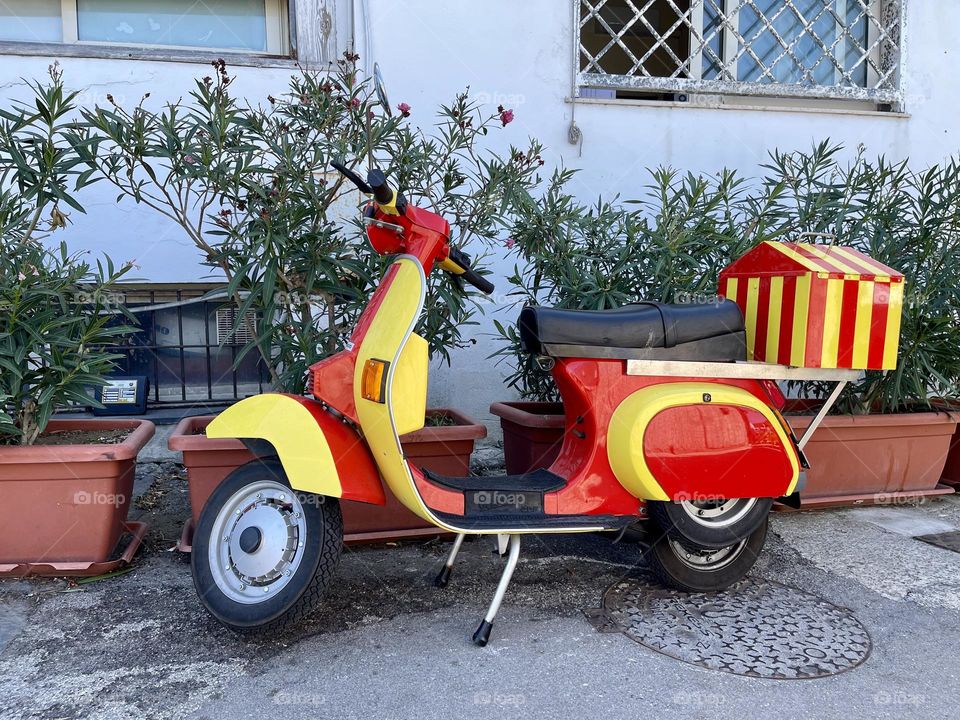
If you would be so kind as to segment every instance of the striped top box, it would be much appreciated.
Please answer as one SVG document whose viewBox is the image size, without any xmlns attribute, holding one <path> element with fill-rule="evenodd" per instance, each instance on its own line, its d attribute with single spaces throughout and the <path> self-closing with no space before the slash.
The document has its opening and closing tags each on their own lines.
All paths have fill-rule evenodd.
<svg viewBox="0 0 960 720">
<path fill-rule="evenodd" d="M 749 359 L 798 367 L 890 370 L 896 367 L 904 292 L 904 275 L 848 247 L 765 241 L 726 268 L 720 275 L 720 294 L 736 302 L 744 313 Z"/>
</svg>

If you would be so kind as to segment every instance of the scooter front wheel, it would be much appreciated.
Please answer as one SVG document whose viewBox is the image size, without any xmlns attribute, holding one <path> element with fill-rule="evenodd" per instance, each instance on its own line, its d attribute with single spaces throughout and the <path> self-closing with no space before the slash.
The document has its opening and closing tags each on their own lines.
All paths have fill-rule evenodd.
<svg viewBox="0 0 960 720">
<path fill-rule="evenodd" d="M 741 579 L 752 569 L 764 545 L 767 533 L 768 524 L 765 519 L 760 526 L 746 538 L 724 548 L 705 548 L 696 546 L 665 533 L 661 532 L 646 554 L 647 562 L 660 584 L 685 592 L 715 592 L 722 591 Z"/>
<path fill-rule="evenodd" d="M 343 527 L 339 503 L 334 499 L 297 493 L 291 488 L 279 460 L 254 460 L 233 471 L 209 497 L 195 530 L 191 562 L 195 588 L 205 609 L 222 624 L 237 632 L 281 631 L 298 623 L 317 606 L 338 565 L 342 549 Z"/>
</svg>

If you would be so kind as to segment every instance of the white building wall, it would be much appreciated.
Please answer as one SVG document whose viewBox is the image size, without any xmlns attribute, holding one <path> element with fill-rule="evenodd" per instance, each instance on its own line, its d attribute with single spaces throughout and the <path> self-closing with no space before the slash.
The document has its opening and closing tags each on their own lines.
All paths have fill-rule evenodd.
<svg viewBox="0 0 960 720">
<path fill-rule="evenodd" d="M 885 154 L 893 160 L 909 156 L 917 164 L 934 163 L 957 151 L 960 140 L 960 96 L 955 69 L 960 61 L 960 42 L 953 36 L 960 24 L 960 0 L 910 0 L 903 72 L 907 115 L 819 110 L 814 106 L 788 111 L 781 109 L 727 109 L 619 104 L 577 104 L 576 119 L 584 134 L 583 155 L 566 140 L 573 107 L 567 101 L 571 91 L 573 20 L 570 0 L 448 0 L 369 0 L 372 48 L 363 48 L 365 33 L 358 27 L 358 51 L 382 65 L 393 103 L 409 102 L 417 121 L 429 125 L 433 109 L 469 84 L 471 93 L 514 108 L 517 120 L 495 140 L 523 145 L 528 135 L 537 137 L 548 147 L 547 162 L 581 168 L 575 187 L 586 201 L 601 196 L 637 197 L 646 181 L 645 169 L 666 163 L 686 170 L 712 172 L 725 166 L 753 173 L 772 149 L 808 149 L 813 143 L 828 137 L 851 148 L 863 142 L 870 154 Z M 107 186 L 87 196 L 88 217 L 76 215 L 66 237 L 75 247 L 107 252 L 120 260 L 137 258 L 142 279 L 160 282 L 195 281 L 208 277 L 191 243 L 169 222 L 126 201 L 118 205 Z M 67 58 L 62 61 L 69 85 L 84 89 L 83 101 L 104 103 L 107 93 L 131 106 L 147 91 L 155 105 L 188 93 L 194 78 L 208 74 L 206 66 L 148 61 Z M 500 387 L 503 371 L 485 358 L 493 350 L 491 311 L 506 320 L 516 315 L 495 306 L 476 329 L 468 329 L 479 343 L 454 355 L 453 369 L 436 372 L 431 382 L 431 404 L 456 406 L 486 421 L 488 404 L 507 395 Z M 0 57 L 0 103 L 26 94 L 21 78 L 42 78 L 50 58 Z M 289 69 L 234 68 L 238 77 L 234 90 L 256 103 L 286 89 Z M 503 260 L 494 279 L 503 278 L 511 263 Z"/>
</svg>

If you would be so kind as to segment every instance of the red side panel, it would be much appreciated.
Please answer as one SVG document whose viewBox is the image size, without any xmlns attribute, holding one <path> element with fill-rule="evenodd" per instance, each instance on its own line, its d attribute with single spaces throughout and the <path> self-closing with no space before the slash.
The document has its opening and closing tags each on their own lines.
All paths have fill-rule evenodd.
<svg viewBox="0 0 960 720">
<path fill-rule="evenodd" d="M 320 403 L 305 397 L 290 395 L 307 408 L 322 430 L 329 446 L 340 478 L 343 499 L 383 505 L 386 501 L 380 474 L 374 460 L 365 443 L 354 429 L 331 414 Z"/>
<path fill-rule="evenodd" d="M 353 390 L 356 355 L 352 350 L 338 353 L 316 363 L 310 367 L 311 377 L 311 391 L 314 397 L 322 400 L 328 405 L 346 416 L 355 423 L 359 422 L 357 415 Z"/>
<path fill-rule="evenodd" d="M 432 510 L 461 516 L 465 515 L 464 493 L 447 488 L 441 487 L 429 481 L 424 475 L 421 469 L 408 461 L 412 475 L 418 491 L 425 505 Z"/>
<path fill-rule="evenodd" d="M 715 404 L 667 408 L 653 417 L 644 434 L 644 455 L 649 469 L 666 493 L 674 500 L 749 497 L 780 497 L 786 492 L 792 479 L 793 469 L 788 455 L 774 426 L 758 411 L 745 407 Z"/>
</svg>

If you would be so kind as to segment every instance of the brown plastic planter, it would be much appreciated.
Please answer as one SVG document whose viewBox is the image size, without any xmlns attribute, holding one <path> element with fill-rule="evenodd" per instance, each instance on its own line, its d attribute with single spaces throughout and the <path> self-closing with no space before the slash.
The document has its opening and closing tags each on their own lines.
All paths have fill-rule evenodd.
<svg viewBox="0 0 960 720">
<path fill-rule="evenodd" d="M 141 524 L 126 524 L 134 480 L 136 455 L 154 434 L 154 425 L 147 420 L 52 420 L 46 432 L 101 431 L 131 428 L 131 434 L 120 444 L 0 447 L 0 575 L 95 575 L 111 569 L 111 558 L 123 533 L 131 530 L 135 536 L 124 557 L 131 557 L 145 529 Z"/>
<path fill-rule="evenodd" d="M 951 413 L 925 413 L 887 414 L 855 416 L 827 416 L 805 448 L 811 467 L 807 472 L 807 484 L 801 495 L 803 507 L 816 507 L 857 504 L 885 504 L 904 499 L 952 493 L 952 489 L 938 484 L 943 472 L 951 442 L 957 427 L 957 420 Z M 809 415 L 788 415 L 787 419 L 799 438 L 813 419 Z M 803 405 L 792 402 L 791 407 L 796 410 Z"/>
<path fill-rule="evenodd" d="M 960 491 L 960 424 L 952 437 L 943 472 L 941 482 Z M 954 418 L 960 419 L 960 402 L 956 399 L 934 401 L 935 405 L 949 411 Z"/>
<path fill-rule="evenodd" d="M 500 418 L 502 432 L 506 471 L 510 474 L 523 474 L 541 468 L 549 467 L 560 453 L 564 432 L 564 418 L 562 403 L 534 402 L 497 402 L 490 405 L 490 413 Z"/>
<path fill-rule="evenodd" d="M 180 549 L 188 552 L 192 531 L 207 499 L 220 482 L 235 468 L 254 458 L 239 439 L 209 439 L 202 433 L 214 416 L 184 418 L 175 429 L 168 443 L 170 450 L 181 451 L 188 476 L 192 516 L 181 538 Z M 475 441 L 486 436 L 486 428 L 456 410 L 442 408 L 429 410 L 428 414 L 442 414 L 452 418 L 455 424 L 450 426 L 430 427 L 402 436 L 401 441 L 407 457 L 420 466 L 440 474 L 454 476 L 467 475 Z M 387 505 L 381 506 L 345 501 L 341 503 L 345 529 L 345 542 L 358 543 L 437 535 L 443 532 L 407 510 L 385 487 Z"/>
</svg>

